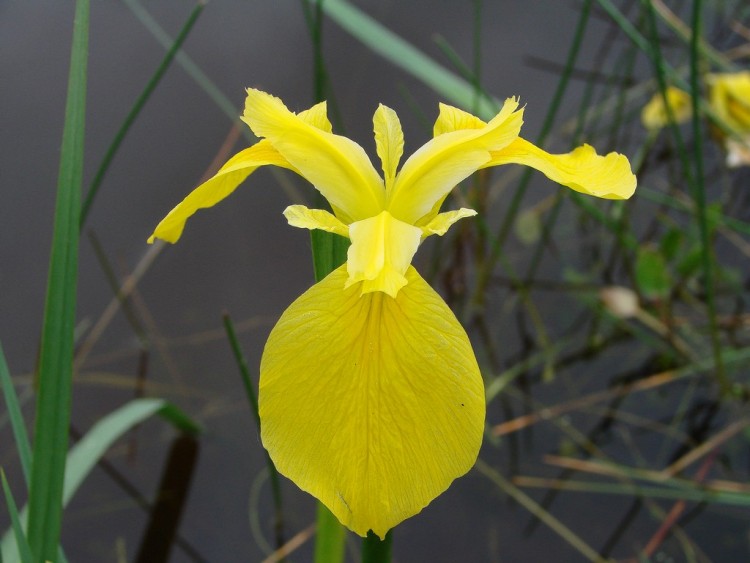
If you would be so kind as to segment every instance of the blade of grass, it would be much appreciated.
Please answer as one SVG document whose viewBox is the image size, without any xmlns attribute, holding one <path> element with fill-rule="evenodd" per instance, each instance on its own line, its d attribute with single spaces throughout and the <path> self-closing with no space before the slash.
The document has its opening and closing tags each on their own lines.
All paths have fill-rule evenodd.
<svg viewBox="0 0 750 563">
<path fill-rule="evenodd" d="M 115 155 L 131 126 L 135 121 L 143 107 L 158 84 L 195 24 L 206 3 L 200 2 L 193 9 L 188 18 L 163 59 L 144 89 L 136 100 L 128 114 L 118 130 L 101 163 L 89 188 L 81 209 L 80 225 L 83 226 L 106 173 Z"/>
<path fill-rule="evenodd" d="M 184 433 L 197 434 L 201 429 L 181 411 L 169 403 L 161 399 L 136 399 L 117 409 L 96 423 L 89 431 L 67 454 L 67 462 L 61 496 L 61 507 L 65 507 L 90 473 L 113 443 L 131 429 L 156 413 Z M 17 560 L 11 544 L 9 532 L 6 532 L 0 545 L 4 561 L 11 562 Z M 23 520 L 30 505 L 21 511 L 21 520 Z M 55 557 L 48 557 L 48 561 L 56 561 Z"/>
<path fill-rule="evenodd" d="M 26 538 L 16 504 L 11 491 L 4 471 L 0 468 L 0 477 L 2 480 L 2 487 L 4 492 L 6 503 L 11 520 L 14 537 L 21 561 L 24 563 L 33 563 L 33 558 L 31 549 Z M 3 559 L 0 556 L 0 561 Z"/>
<path fill-rule="evenodd" d="M 250 375 L 247 362 L 239 344 L 234 326 L 229 314 L 225 313 L 223 317 L 223 324 L 242 378 L 249 404 L 253 413 L 258 433 L 260 436 L 261 424 L 257 398 Z M 271 483 L 271 488 L 275 511 L 274 524 L 277 548 L 281 548 L 284 544 L 282 499 L 279 475 L 272 460 L 268 454 L 267 450 L 263 449 Z"/>
<path fill-rule="evenodd" d="M 597 552 L 549 512 L 545 510 L 532 499 L 516 487 L 502 475 L 492 467 L 481 459 L 478 459 L 475 466 L 478 471 L 487 477 L 493 482 L 505 493 L 534 515 L 567 542 L 588 560 L 600 562 L 604 560 Z"/>
<path fill-rule="evenodd" d="M 180 65 L 222 111 L 231 121 L 239 121 L 238 114 L 235 106 L 216 85 L 195 63 L 185 52 L 179 49 L 174 58 Z M 137 0 L 124 0 L 124 2 L 142 24 L 156 39 L 164 49 L 169 49 L 175 42 L 169 35 Z M 243 127 L 243 132 L 251 136 L 249 129 Z"/>
<path fill-rule="evenodd" d="M 76 4 L 70 67 L 52 243 L 39 366 L 39 392 L 37 400 L 33 455 L 29 496 L 28 540 L 34 556 L 41 561 L 56 559 L 61 526 L 63 481 L 64 477 L 70 414 L 78 256 L 78 241 L 84 142 L 86 79 L 88 49 L 89 0 L 78 0 Z"/>
<path fill-rule="evenodd" d="M 0 383 L 10 421 L 16 447 L 19 457 L 23 474 L 27 485 L 30 479 L 31 460 L 32 456 L 30 443 L 18 400 L 4 354 L 2 346 L 0 343 Z"/>
<path fill-rule="evenodd" d="M 621 484 L 529 477 L 519 476 L 514 479 L 514 483 L 522 487 L 539 488 L 552 488 L 559 490 L 644 497 L 642 498 L 681 500 L 705 503 L 713 503 L 733 506 L 750 507 L 750 494 L 724 491 L 714 491 L 696 486 L 696 490 L 690 490 L 682 488 L 676 489 L 665 487 L 644 486 L 628 484 Z"/>
<path fill-rule="evenodd" d="M 321 4 L 327 15 L 341 27 L 373 51 L 427 85 L 441 95 L 468 110 L 474 106 L 477 91 L 473 85 L 451 73 L 406 41 L 351 4 L 342 0 L 327 0 Z M 486 119 L 492 118 L 500 104 L 498 100 L 480 99 L 478 105 L 478 115 Z"/>
<path fill-rule="evenodd" d="M 702 125 L 700 110 L 700 70 L 699 49 L 702 25 L 702 0 L 694 0 L 692 16 L 692 36 L 690 46 L 690 83 L 691 89 L 693 142 L 695 169 L 695 181 L 693 185 L 693 195 L 696 205 L 696 210 L 699 226 L 701 245 L 701 256 L 708 312 L 709 328 L 716 370 L 717 382 L 725 395 L 730 392 L 730 383 L 727 378 L 724 370 L 721 343 L 719 339 L 716 317 L 715 288 L 715 273 L 711 261 L 712 247 L 709 236 L 703 166 Z"/>
</svg>

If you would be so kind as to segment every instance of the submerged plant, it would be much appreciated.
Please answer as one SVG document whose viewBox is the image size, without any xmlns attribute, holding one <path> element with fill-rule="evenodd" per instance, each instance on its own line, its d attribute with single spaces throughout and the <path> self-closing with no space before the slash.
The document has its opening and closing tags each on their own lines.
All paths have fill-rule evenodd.
<svg viewBox="0 0 750 563">
<path fill-rule="evenodd" d="M 432 139 L 413 154 L 398 171 L 404 143 L 397 113 L 380 104 L 374 116 L 375 142 L 383 173 L 381 178 L 358 143 L 332 133 L 324 102 L 295 115 L 277 97 L 249 88 L 243 118 L 261 141 L 231 158 L 216 175 L 194 190 L 161 221 L 150 238 L 177 242 L 188 218 L 200 208 L 211 207 L 226 197 L 259 166 L 273 165 L 289 169 L 306 178 L 329 202 L 334 213 L 293 204 L 283 211 L 291 226 L 325 230 L 350 239 L 347 262 L 303 294 L 285 311 L 271 332 L 261 360 L 259 397 L 262 441 L 280 472 L 323 502 L 350 529 L 364 537 L 370 529 L 382 538 L 391 527 L 420 511 L 474 464 L 483 438 L 485 409 L 483 380 L 466 333 L 443 300 L 410 264 L 422 240 L 431 235 L 443 235 L 454 222 L 477 213 L 465 208 L 440 213 L 442 202 L 457 184 L 480 168 L 513 163 L 534 167 L 553 180 L 582 193 L 610 199 L 630 198 L 637 184 L 626 157 L 615 152 L 601 157 L 587 144 L 566 155 L 551 155 L 519 137 L 523 112 L 516 99 L 507 99 L 499 113 L 487 123 L 457 108 L 441 104 Z"/>
</svg>

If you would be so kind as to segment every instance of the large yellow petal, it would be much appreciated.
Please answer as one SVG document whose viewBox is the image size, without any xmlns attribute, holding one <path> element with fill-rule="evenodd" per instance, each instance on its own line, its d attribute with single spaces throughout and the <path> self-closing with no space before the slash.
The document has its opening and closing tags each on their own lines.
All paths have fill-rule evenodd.
<svg viewBox="0 0 750 563">
<path fill-rule="evenodd" d="M 262 356 L 259 395 L 262 441 L 279 471 L 325 504 L 344 525 L 363 537 L 370 529 L 382 538 L 391 528 L 419 511 L 446 489 L 454 479 L 469 471 L 476 459 L 482 439 L 485 409 L 483 382 L 466 333 L 442 299 L 411 267 L 407 273 L 408 283 L 395 299 L 380 292 L 361 295 L 357 288 L 341 289 L 348 275 L 343 265 L 296 300 L 285 312 L 272 331 Z"/>
<path fill-rule="evenodd" d="M 390 213 L 384 211 L 375 216 L 349 225 L 349 236 L 352 242 L 348 250 L 347 266 L 349 275 L 346 287 L 362 282 L 361 293 L 381 291 L 395 298 L 400 289 L 407 284 L 406 272 L 419 246 L 423 231 L 419 228 L 394 218 Z"/>
<path fill-rule="evenodd" d="M 341 219 L 346 223 L 372 216 L 382 210 L 384 201 L 384 189 L 382 181 L 363 149 L 359 145 L 347 138 L 329 133 L 311 125 L 289 110 L 280 99 L 258 90 L 248 89 L 243 119 L 258 137 L 264 137 L 309 181 L 313 184 L 338 212 L 342 214 Z"/>
<path fill-rule="evenodd" d="M 499 150 L 510 143 L 517 137 L 521 127 L 523 110 L 517 110 L 518 102 L 514 99 L 508 99 L 496 117 L 479 129 L 460 129 L 442 134 L 434 138 L 417 150 L 406 162 L 396 178 L 394 188 L 388 199 L 387 208 L 398 219 L 413 224 L 429 213 L 437 203 L 460 182 L 490 160 L 490 151 Z"/>
<path fill-rule="evenodd" d="M 386 190 L 390 190 L 394 182 L 398 165 L 403 152 L 404 142 L 404 136 L 398 116 L 392 109 L 380 104 L 373 117 L 373 122 L 377 154 L 380 158 L 383 170 Z"/>
<path fill-rule="evenodd" d="M 492 153 L 492 159 L 482 167 L 513 163 L 529 166 L 538 170 L 554 181 L 582 193 L 606 199 L 627 199 L 633 194 L 636 187 L 636 176 L 632 173 L 629 161 L 624 155 L 613 152 L 603 156 L 598 155 L 592 146 L 585 144 L 566 154 L 550 154 L 520 137 L 503 149 Z"/>
<path fill-rule="evenodd" d="M 199 209 L 212 207 L 230 195 L 246 178 L 260 166 L 267 165 L 273 165 L 295 170 L 273 147 L 268 141 L 263 140 L 232 157 L 214 176 L 193 190 L 190 194 L 171 210 L 165 218 L 158 224 L 153 233 L 148 239 L 148 243 L 153 243 L 156 238 L 172 243 L 177 242 L 180 238 L 187 220 Z"/>
</svg>

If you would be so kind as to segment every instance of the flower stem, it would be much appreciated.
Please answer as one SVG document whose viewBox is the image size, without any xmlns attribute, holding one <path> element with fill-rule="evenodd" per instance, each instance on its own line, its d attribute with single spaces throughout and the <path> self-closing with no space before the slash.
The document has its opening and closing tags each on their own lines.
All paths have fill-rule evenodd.
<svg viewBox="0 0 750 563">
<path fill-rule="evenodd" d="M 389 563 L 391 560 L 392 530 L 388 532 L 383 540 L 370 531 L 365 539 L 363 539 L 362 546 L 361 559 L 362 563 Z"/>
</svg>

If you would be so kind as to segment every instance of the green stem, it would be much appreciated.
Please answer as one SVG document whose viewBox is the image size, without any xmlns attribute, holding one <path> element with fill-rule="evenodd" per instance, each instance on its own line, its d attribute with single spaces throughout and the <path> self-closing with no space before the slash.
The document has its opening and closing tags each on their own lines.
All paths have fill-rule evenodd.
<svg viewBox="0 0 750 563">
<path fill-rule="evenodd" d="M 388 532 L 383 540 L 370 531 L 362 543 L 362 563 L 387 563 L 391 562 L 392 531 Z"/>
<path fill-rule="evenodd" d="M 727 394 L 730 390 L 730 385 L 724 370 L 721 347 L 716 319 L 716 312 L 714 278 L 711 256 L 711 244 L 708 226 L 704 180 L 702 138 L 702 126 L 700 116 L 700 85 L 699 50 L 701 31 L 701 0 L 694 0 L 692 19 L 692 37 L 690 47 L 690 83 L 691 87 L 693 139 L 695 170 L 695 181 L 692 186 L 700 230 L 702 267 L 705 280 L 709 326 L 717 379 L 722 392 Z"/>
</svg>

